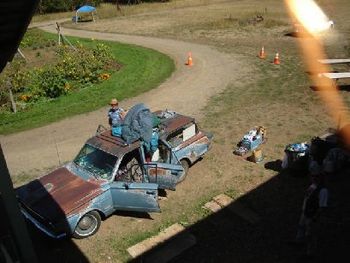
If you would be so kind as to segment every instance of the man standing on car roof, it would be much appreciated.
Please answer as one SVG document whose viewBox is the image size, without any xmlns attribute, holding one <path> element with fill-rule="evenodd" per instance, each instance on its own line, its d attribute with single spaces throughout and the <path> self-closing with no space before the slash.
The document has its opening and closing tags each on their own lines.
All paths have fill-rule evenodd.
<svg viewBox="0 0 350 263">
<path fill-rule="evenodd" d="M 121 126 L 123 122 L 123 120 L 126 114 L 126 111 L 123 109 L 119 107 L 119 104 L 117 99 L 113 98 L 110 103 L 111 108 L 109 109 L 108 113 L 109 123 L 111 126 L 113 135 L 118 136 L 122 135 L 121 134 Z"/>
</svg>

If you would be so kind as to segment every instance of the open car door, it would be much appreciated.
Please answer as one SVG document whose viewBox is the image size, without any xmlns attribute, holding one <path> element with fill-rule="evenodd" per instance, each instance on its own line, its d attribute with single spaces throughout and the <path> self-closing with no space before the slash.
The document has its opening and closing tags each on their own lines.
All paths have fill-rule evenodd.
<svg viewBox="0 0 350 263">
<path fill-rule="evenodd" d="M 175 190 L 176 186 L 180 178 L 185 172 L 180 162 L 179 162 L 169 146 L 160 141 L 158 148 L 159 152 L 159 156 L 156 161 L 150 161 L 152 162 L 146 161 L 144 152 L 142 152 L 142 157 L 143 165 L 145 172 L 148 177 L 150 183 L 157 183 L 160 189 L 164 189 Z"/>
<path fill-rule="evenodd" d="M 114 208 L 118 210 L 132 211 L 145 212 L 159 212 L 160 210 L 158 202 L 158 185 L 153 183 L 119 182 L 116 181 L 111 183 L 110 189 L 112 197 Z"/>
<path fill-rule="evenodd" d="M 185 172 L 181 164 L 172 164 L 157 162 L 149 162 L 144 164 L 144 167 L 148 176 L 149 180 L 150 183 L 154 183 L 158 184 L 159 188 L 164 189 L 175 190 L 176 186 L 177 183 L 181 175 Z"/>
</svg>

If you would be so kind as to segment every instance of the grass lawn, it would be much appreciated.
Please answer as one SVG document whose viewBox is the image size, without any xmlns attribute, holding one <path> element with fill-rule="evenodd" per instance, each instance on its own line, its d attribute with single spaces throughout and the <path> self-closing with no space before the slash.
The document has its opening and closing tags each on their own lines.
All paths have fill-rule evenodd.
<svg viewBox="0 0 350 263">
<path fill-rule="evenodd" d="M 156 87 L 171 75 L 175 67 L 173 61 L 167 56 L 156 51 L 136 46 L 104 41 L 97 41 L 100 43 L 104 43 L 110 47 L 116 60 L 122 64 L 122 69 L 113 74 L 110 79 L 99 84 L 89 86 L 77 92 L 46 102 L 38 103 L 27 110 L 16 113 L 0 113 L 0 134 L 7 134 L 42 126 L 62 119 L 71 116 L 95 110 L 108 104 L 111 97 L 116 97 L 120 100 L 132 97 Z M 96 40 L 69 37 L 70 41 L 74 44 L 78 41 L 82 44 L 88 46 L 96 45 Z M 49 35 L 49 37 L 54 37 L 54 35 Z"/>
</svg>

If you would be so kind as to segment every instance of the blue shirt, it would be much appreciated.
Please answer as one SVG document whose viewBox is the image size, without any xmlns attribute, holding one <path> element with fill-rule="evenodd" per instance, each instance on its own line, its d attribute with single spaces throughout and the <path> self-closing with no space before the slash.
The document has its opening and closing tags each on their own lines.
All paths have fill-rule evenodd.
<svg viewBox="0 0 350 263">
<path fill-rule="evenodd" d="M 109 123 L 112 126 L 116 126 L 121 125 L 123 121 L 121 117 L 121 113 L 125 111 L 121 108 L 118 108 L 114 109 L 112 108 L 108 111 Z"/>
</svg>

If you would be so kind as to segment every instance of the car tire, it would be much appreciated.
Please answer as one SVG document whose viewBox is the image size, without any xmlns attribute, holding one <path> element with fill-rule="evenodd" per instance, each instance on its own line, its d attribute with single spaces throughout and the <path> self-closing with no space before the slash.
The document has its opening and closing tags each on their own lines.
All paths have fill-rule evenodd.
<svg viewBox="0 0 350 263">
<path fill-rule="evenodd" d="M 100 226 L 101 222 L 101 218 L 100 214 L 96 211 L 93 211 L 86 213 L 79 221 L 74 231 L 73 236 L 74 237 L 78 239 L 80 239 L 88 237 L 95 234 L 98 230 Z"/>
<path fill-rule="evenodd" d="M 188 173 L 189 167 L 190 166 L 189 161 L 188 161 L 185 159 L 181 160 L 180 162 L 184 170 L 184 173 L 179 177 L 178 182 L 179 183 L 185 180 L 186 177 Z"/>
</svg>

